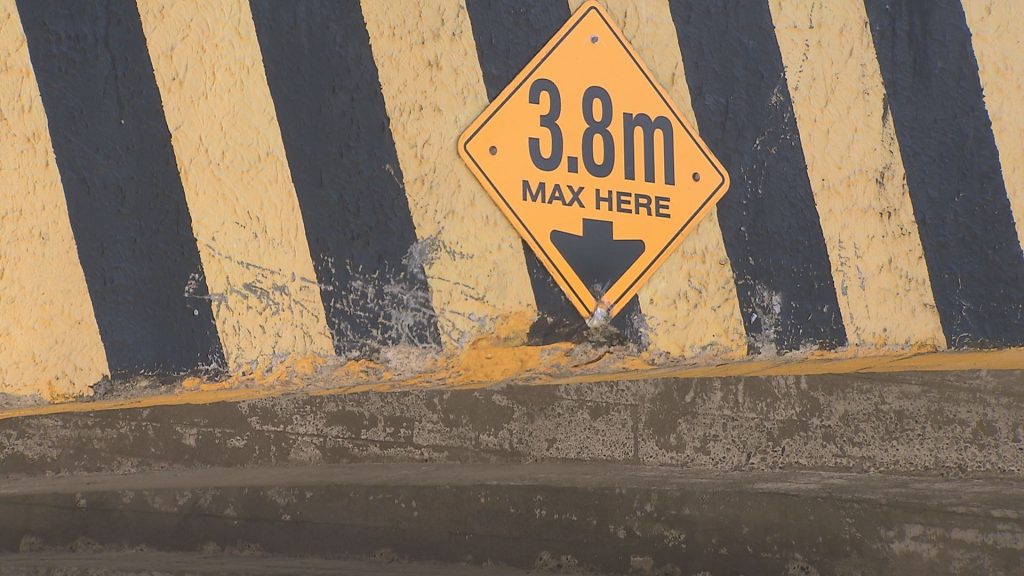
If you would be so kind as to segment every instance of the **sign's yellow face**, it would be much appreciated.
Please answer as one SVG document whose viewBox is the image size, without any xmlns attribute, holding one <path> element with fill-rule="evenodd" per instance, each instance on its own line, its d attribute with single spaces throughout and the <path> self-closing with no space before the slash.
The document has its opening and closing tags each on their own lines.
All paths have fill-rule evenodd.
<svg viewBox="0 0 1024 576">
<path fill-rule="evenodd" d="M 671 252 L 727 191 L 729 177 L 631 47 L 605 10 L 593 0 L 584 4 L 460 137 L 459 154 L 584 317 L 591 317 L 600 309 L 614 317 Z"/>
</svg>

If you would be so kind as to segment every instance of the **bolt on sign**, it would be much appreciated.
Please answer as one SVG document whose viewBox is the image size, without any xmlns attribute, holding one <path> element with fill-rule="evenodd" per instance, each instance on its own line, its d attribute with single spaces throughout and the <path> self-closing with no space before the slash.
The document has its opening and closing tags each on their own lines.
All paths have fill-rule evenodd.
<svg viewBox="0 0 1024 576">
<path fill-rule="evenodd" d="M 584 317 L 597 324 L 615 315 L 725 193 L 730 183 L 726 172 L 655 79 L 603 7 L 593 0 L 582 5 L 529 63 L 460 137 L 458 153 Z"/>
</svg>

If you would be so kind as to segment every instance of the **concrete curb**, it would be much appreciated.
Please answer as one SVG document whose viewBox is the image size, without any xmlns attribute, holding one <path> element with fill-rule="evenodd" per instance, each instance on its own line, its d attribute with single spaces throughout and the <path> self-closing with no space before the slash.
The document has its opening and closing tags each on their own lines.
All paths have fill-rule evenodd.
<svg viewBox="0 0 1024 576">
<path fill-rule="evenodd" d="M 596 461 L 662 465 L 723 471 L 812 470 L 1013 479 L 1024 478 L 1024 372 L 1011 370 L 794 376 L 658 379 L 541 386 L 505 386 L 474 390 L 442 390 L 283 396 L 233 402 L 153 406 L 114 410 L 27 416 L 0 420 L 0 474 L 8 476 L 140 471 L 153 469 L 356 462 L 473 462 Z"/>
</svg>

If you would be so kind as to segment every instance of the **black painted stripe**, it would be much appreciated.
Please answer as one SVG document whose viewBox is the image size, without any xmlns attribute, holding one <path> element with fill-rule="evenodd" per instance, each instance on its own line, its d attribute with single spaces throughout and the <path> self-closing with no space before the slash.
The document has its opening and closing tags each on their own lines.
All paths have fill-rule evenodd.
<svg viewBox="0 0 1024 576">
<path fill-rule="evenodd" d="M 80 258 L 112 375 L 184 372 L 223 361 L 196 243 L 137 9 L 133 1 L 77 2 L 50 0 L 19 0 L 17 4 L 28 41 L 32 63 L 37 77 Z"/>
<path fill-rule="evenodd" d="M 984 104 L 978 69 L 962 5 L 956 0 L 932 0 L 924 2 L 865 1 L 875 47 L 899 144 L 935 299 L 948 345 L 955 348 L 1024 345 L 1024 257 L 1017 237 L 989 116 Z"/>
<path fill-rule="evenodd" d="M 571 15 L 566 1 L 536 0 L 498 1 L 492 0 L 467 0 L 466 4 L 471 22 L 484 82 L 490 100 L 494 99 L 516 76 L 565 22 Z M 584 321 L 535 254 L 524 241 L 523 248 L 527 267 L 540 317 L 530 330 L 530 341 L 541 344 L 564 340 L 578 340 L 584 338 L 588 329 Z M 632 343 L 642 343 L 642 318 L 638 299 L 635 295 L 612 322 Z"/>
<path fill-rule="evenodd" d="M 833 348 L 846 345 L 847 339 L 835 291 L 828 255 L 810 185 L 782 61 L 767 2 L 707 2 L 699 0 L 671 0 L 670 7 L 686 64 L 685 71 L 701 135 L 731 175 L 731 188 L 718 206 L 719 221 L 737 284 L 737 289 L 752 354 L 772 345 L 780 350 L 794 350 L 806 346 Z"/>
<path fill-rule="evenodd" d="M 410 252 L 417 240 L 377 72 L 358 0 L 312 0 L 294 1 L 256 0 L 250 1 L 267 74 L 329 324 L 338 355 L 361 354 L 378 345 L 411 344 L 436 347 L 440 339 L 422 262 Z"/>
</svg>

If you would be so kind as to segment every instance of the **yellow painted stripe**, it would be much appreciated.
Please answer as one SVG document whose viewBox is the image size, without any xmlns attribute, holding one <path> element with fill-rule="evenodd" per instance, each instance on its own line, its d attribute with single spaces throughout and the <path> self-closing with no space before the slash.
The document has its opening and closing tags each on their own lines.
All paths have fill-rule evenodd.
<svg viewBox="0 0 1024 576">
<path fill-rule="evenodd" d="M 945 351 L 909 354 L 890 354 L 852 358 L 819 357 L 813 358 L 796 358 L 792 355 L 770 360 L 754 360 L 710 366 L 678 366 L 588 374 L 535 380 L 530 385 L 560 385 L 670 378 L 768 377 L 831 374 L 877 374 L 926 371 L 1024 370 L 1024 348 L 962 352 Z M 143 398 L 41 405 L 0 411 L 0 420 L 19 417 L 178 405 L 194 405 L 252 400 L 302 392 L 301 386 L 282 386 L 203 390 L 153 396 Z M 310 395 L 319 396 L 374 392 L 384 393 L 399 391 L 448 388 L 444 382 L 424 385 L 424 377 L 409 380 L 379 381 L 353 384 L 343 387 L 310 391 Z M 460 385 L 459 389 L 486 388 L 494 383 L 481 381 Z"/>
<path fill-rule="evenodd" d="M 264 358 L 293 354 L 333 354 L 333 348 L 276 117 L 248 3 L 243 0 L 225 0 L 209 3 L 145 0 L 138 5 L 164 107 L 211 297 L 217 326 L 229 367 L 236 370 Z"/>
<path fill-rule="evenodd" d="M 834 374 L 883 373 L 982 370 L 1024 370 L 1024 348 L 962 352 L 941 351 L 920 353 L 888 354 L 848 358 L 823 357 L 807 358 L 784 357 L 770 360 L 755 360 L 708 366 L 666 367 L 601 374 L 593 374 L 551 379 L 541 384 L 576 384 L 658 378 L 712 378 L 742 376 L 759 377 Z"/>
<path fill-rule="evenodd" d="M 102 378 L 109 370 L 70 225 L 67 207 L 48 131 L 47 122 L 14 0 L 0 0 L 0 175 L 0 394 L 39 395 L 50 400 L 61 400 L 88 392 L 88 386 Z"/>
<path fill-rule="evenodd" d="M 991 120 L 1005 183 L 1019 239 L 1024 243 L 1024 101 L 1021 96 L 1024 92 L 1024 4 L 1018 0 L 963 0 L 975 55 L 978 62 L 985 103 Z"/>
<path fill-rule="evenodd" d="M 444 345 L 450 349 L 491 331 L 497 321 L 536 315 L 536 307 L 519 237 L 458 157 L 456 145 L 459 135 L 488 103 L 475 48 L 470 21 L 462 0 L 426 0 L 397 9 L 395 4 L 386 0 L 363 0 L 362 8 L 373 50 L 416 231 L 428 255 L 425 267 Z M 518 339 L 524 336 L 529 322 L 518 321 Z"/>
<path fill-rule="evenodd" d="M 640 290 L 639 297 L 652 348 L 677 356 L 692 357 L 704 354 L 723 359 L 742 357 L 747 353 L 746 336 L 731 268 L 722 237 L 716 210 L 712 209 L 706 217 Z M 694 119 L 684 68 L 684 63 L 667 0 L 608 0 L 603 3 L 634 48 L 692 125 L 699 129 Z M 584 0 L 570 0 L 571 9 L 576 10 Z"/>
<path fill-rule="evenodd" d="M 808 172 L 828 250 L 839 303 L 851 346 L 868 348 L 924 346 L 943 347 L 945 342 L 935 304 L 894 129 L 885 104 L 885 93 L 863 4 L 856 2 L 827 2 L 823 0 L 771 0 L 770 4 L 808 168 Z"/>
</svg>

